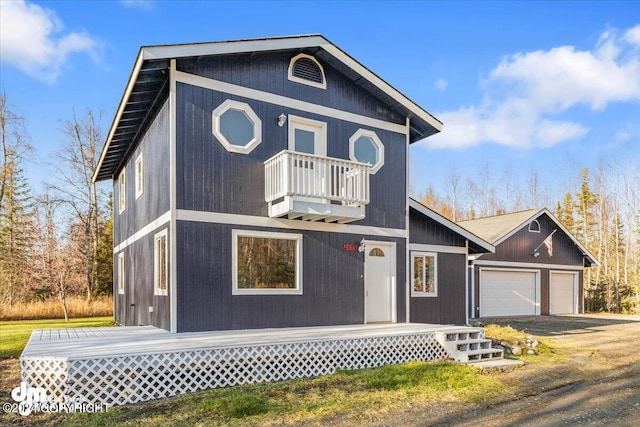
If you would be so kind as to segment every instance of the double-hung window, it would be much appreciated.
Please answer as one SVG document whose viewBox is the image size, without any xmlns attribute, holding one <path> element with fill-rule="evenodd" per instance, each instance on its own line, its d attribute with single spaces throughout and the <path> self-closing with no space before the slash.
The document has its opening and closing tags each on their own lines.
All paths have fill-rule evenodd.
<svg viewBox="0 0 640 427">
<path fill-rule="evenodd" d="M 437 297 L 437 253 L 413 252 L 411 257 L 412 261 L 412 286 L 411 290 L 412 296 L 419 297 Z"/>
<path fill-rule="evenodd" d="M 154 295 L 168 295 L 168 263 L 167 230 L 165 229 L 155 235 L 154 240 Z"/>
</svg>

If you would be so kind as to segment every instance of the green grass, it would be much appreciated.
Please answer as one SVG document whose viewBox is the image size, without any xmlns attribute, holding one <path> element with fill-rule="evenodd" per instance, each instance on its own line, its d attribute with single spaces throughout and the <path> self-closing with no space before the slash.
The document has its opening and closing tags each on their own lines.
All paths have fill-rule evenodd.
<svg viewBox="0 0 640 427">
<path fill-rule="evenodd" d="M 335 423 L 338 419 L 340 424 L 357 424 L 368 423 L 413 406 L 434 405 L 450 402 L 481 402 L 497 395 L 501 390 L 501 385 L 489 376 L 472 367 L 448 362 L 412 362 L 400 365 L 388 365 L 381 368 L 342 372 L 317 378 L 293 380 L 267 384 L 254 384 L 192 393 L 158 401 L 114 408 L 103 414 L 76 414 L 56 419 L 61 425 L 72 426 L 98 425 L 103 426 L 171 426 L 194 425 L 294 425 L 309 423 L 321 425 Z"/>
<path fill-rule="evenodd" d="M 0 357 L 19 357 L 27 343 L 33 329 L 53 328 L 90 327 L 111 326 L 115 324 L 112 317 L 91 317 L 89 318 L 83 318 L 71 319 L 66 323 L 64 319 L 42 320 L 14 321 L 0 321 Z"/>
</svg>

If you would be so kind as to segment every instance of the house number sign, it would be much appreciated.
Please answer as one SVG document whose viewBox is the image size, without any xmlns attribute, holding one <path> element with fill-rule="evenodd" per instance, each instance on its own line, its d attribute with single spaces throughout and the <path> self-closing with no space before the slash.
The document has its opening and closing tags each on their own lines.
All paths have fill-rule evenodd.
<svg viewBox="0 0 640 427">
<path fill-rule="evenodd" d="M 344 244 L 343 247 L 345 251 L 353 252 L 357 252 L 358 250 L 358 245 L 354 244 Z"/>
</svg>

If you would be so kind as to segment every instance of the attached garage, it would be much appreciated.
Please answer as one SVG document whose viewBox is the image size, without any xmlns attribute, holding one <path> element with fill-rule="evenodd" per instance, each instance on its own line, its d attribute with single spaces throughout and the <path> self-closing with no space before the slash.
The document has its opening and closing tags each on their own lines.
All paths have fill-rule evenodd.
<svg viewBox="0 0 640 427">
<path fill-rule="evenodd" d="M 480 316 L 484 317 L 539 314 L 539 271 L 486 269 L 480 269 Z"/>
<path fill-rule="evenodd" d="M 549 293 L 550 297 L 549 306 L 549 314 L 575 314 L 577 305 L 577 291 L 578 273 L 572 272 L 550 272 Z"/>
</svg>

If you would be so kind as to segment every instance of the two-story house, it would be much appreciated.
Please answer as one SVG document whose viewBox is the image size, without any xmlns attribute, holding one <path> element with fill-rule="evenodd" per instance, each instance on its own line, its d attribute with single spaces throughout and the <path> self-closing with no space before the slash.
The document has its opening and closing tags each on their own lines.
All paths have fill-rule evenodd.
<svg viewBox="0 0 640 427">
<path fill-rule="evenodd" d="M 441 122 L 322 36 L 304 36 L 180 45 L 150 46 L 141 48 L 111 127 L 93 180 L 114 180 L 114 289 L 116 322 L 125 325 L 153 325 L 174 332 L 393 322 L 466 323 L 466 258 L 470 253 L 493 252 L 493 246 L 408 198 L 409 144 L 441 131 Z"/>
</svg>

